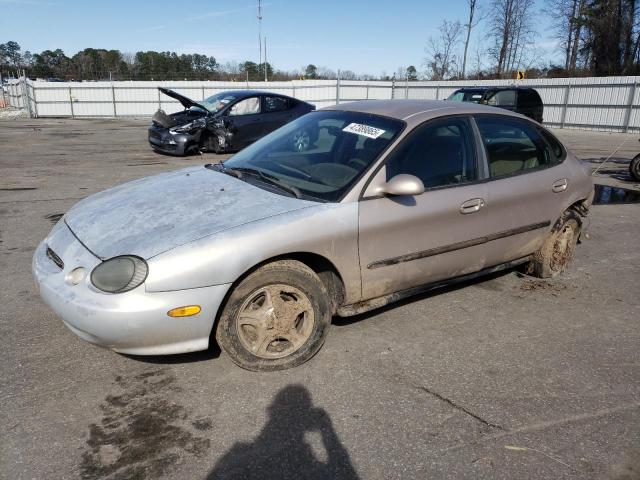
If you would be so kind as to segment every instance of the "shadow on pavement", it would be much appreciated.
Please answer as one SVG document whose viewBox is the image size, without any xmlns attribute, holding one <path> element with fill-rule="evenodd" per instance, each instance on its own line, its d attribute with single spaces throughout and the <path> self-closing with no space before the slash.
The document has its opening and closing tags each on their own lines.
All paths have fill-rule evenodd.
<svg viewBox="0 0 640 480">
<path fill-rule="evenodd" d="M 339 440 L 328 415 L 325 410 L 313 406 L 310 394 L 305 387 L 298 385 L 289 385 L 278 392 L 273 402 L 268 408 L 269 420 L 255 440 L 250 443 L 236 443 L 227 453 L 223 455 L 208 475 L 209 480 L 224 479 L 358 479 L 357 475 L 346 450 Z"/>
</svg>

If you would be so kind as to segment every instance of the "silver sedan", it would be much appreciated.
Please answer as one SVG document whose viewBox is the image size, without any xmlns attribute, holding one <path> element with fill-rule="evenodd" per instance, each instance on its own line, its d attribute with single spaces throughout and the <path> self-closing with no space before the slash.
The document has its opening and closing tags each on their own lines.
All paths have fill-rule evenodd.
<svg viewBox="0 0 640 480">
<path fill-rule="evenodd" d="M 544 127 L 520 115 L 485 106 L 447 102 L 394 100 L 349 103 L 310 113 L 273 132 L 221 164 L 194 167 L 137 180 L 86 198 L 68 212 L 35 251 L 32 268 L 43 299 L 75 334 L 88 341 L 124 353 L 142 355 L 173 354 L 207 349 L 213 337 L 237 365 L 252 370 L 275 370 L 299 365 L 312 357 L 322 346 L 334 315 L 346 316 L 358 314 L 437 286 L 520 264 L 531 274 L 543 277 L 558 275 L 569 262 L 594 192 L 589 170 Z M 303 153 L 291 147 L 293 138 L 302 135 L 315 140 Z"/>
</svg>

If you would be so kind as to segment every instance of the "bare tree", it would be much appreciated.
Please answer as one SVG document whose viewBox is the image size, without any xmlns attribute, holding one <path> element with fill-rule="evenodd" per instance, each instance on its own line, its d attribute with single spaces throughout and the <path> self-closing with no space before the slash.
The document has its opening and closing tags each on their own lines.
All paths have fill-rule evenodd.
<svg viewBox="0 0 640 480">
<path fill-rule="evenodd" d="M 459 43 L 462 27 L 459 21 L 451 22 L 444 19 L 439 28 L 439 35 L 436 37 L 430 37 L 427 44 L 426 51 L 427 55 L 425 62 L 427 69 L 427 76 L 433 80 L 442 80 L 450 78 L 455 72 L 457 61 L 455 54 L 455 50 Z"/>
<path fill-rule="evenodd" d="M 463 61 L 462 66 L 461 77 L 464 79 L 466 75 L 466 71 L 468 48 L 470 40 L 471 34 L 472 29 L 476 26 L 479 21 L 477 14 L 477 0 L 467 0 L 467 4 L 469 8 L 469 14 L 468 21 L 465 25 L 466 31 L 466 37 L 464 45 Z"/>
<path fill-rule="evenodd" d="M 534 0 L 492 0 L 490 7 L 491 24 L 489 34 L 494 40 L 494 45 L 492 53 L 496 61 L 496 75 L 501 77 L 519 66 L 524 50 L 532 43 L 536 33 L 532 25 L 534 3 Z"/>
</svg>

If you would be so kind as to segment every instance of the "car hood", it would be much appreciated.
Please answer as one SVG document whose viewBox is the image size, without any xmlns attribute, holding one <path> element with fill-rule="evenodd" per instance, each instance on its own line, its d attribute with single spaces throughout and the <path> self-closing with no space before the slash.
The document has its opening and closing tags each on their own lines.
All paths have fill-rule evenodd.
<svg viewBox="0 0 640 480">
<path fill-rule="evenodd" d="M 172 90 L 158 86 L 158 90 L 168 96 L 173 98 L 177 100 L 182 104 L 185 109 L 192 107 L 197 107 L 206 111 L 208 111 L 208 109 L 202 105 Z"/>
<path fill-rule="evenodd" d="M 77 238 L 97 257 L 105 259 L 120 255 L 137 255 L 146 259 L 189 242 L 247 223 L 315 205 L 316 203 L 270 192 L 230 176 L 200 166 L 166 173 L 133 181 L 88 197 L 74 206 L 64 217 L 66 223 Z"/>
</svg>

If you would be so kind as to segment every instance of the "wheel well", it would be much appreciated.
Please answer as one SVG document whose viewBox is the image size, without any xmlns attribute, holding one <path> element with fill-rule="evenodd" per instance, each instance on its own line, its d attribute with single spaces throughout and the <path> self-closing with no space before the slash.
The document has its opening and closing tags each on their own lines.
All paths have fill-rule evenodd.
<svg viewBox="0 0 640 480">
<path fill-rule="evenodd" d="M 568 210 L 572 210 L 579 214 L 580 217 L 586 217 L 588 213 L 589 209 L 588 203 L 588 199 L 584 199 L 577 201 L 569 206 Z"/>
</svg>

